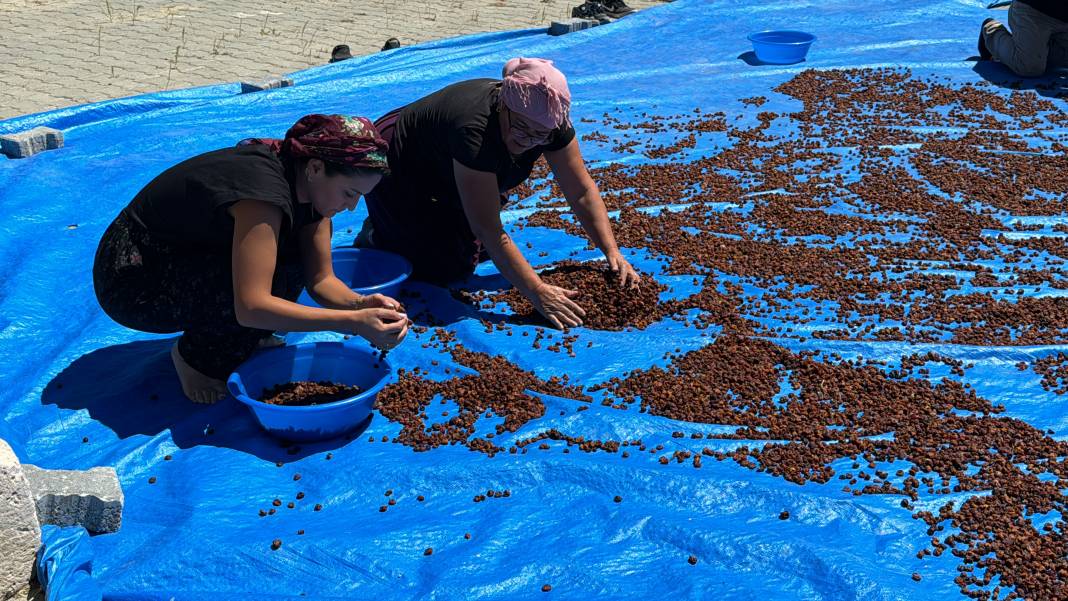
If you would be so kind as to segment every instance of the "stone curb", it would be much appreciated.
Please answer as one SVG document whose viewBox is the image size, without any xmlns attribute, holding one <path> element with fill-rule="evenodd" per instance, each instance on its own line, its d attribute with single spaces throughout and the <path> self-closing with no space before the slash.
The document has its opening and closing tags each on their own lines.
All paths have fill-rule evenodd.
<svg viewBox="0 0 1068 601">
<path fill-rule="evenodd" d="M 26 158 L 41 152 L 59 148 L 64 145 L 64 137 L 62 131 L 42 126 L 29 130 L 13 134 L 0 135 L 0 152 L 13 159 Z"/>
</svg>

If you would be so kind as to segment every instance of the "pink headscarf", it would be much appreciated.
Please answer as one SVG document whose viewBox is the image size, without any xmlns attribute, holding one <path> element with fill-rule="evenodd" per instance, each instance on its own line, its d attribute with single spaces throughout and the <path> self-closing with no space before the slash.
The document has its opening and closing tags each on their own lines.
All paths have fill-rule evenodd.
<svg viewBox="0 0 1068 601">
<path fill-rule="evenodd" d="M 500 98 L 507 108 L 531 120 L 548 129 L 554 129 L 568 122 L 571 97 L 565 76 L 554 67 L 552 61 L 538 58 L 513 58 L 506 63 L 503 69 Z"/>
</svg>

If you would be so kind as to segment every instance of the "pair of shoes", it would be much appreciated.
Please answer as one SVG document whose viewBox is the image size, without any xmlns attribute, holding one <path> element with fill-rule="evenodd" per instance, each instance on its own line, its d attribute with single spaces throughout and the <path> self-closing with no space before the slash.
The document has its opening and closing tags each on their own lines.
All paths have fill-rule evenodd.
<svg viewBox="0 0 1068 601">
<path fill-rule="evenodd" d="M 341 44 L 334 47 L 331 53 L 331 57 L 328 63 L 333 63 L 352 58 L 350 47 L 344 44 Z M 397 38 L 391 37 L 386 41 L 381 49 L 383 51 L 400 48 L 401 44 Z"/>
<path fill-rule="evenodd" d="M 599 16 L 608 14 L 606 7 L 598 2 L 590 0 L 588 0 L 580 5 L 572 8 L 571 15 L 574 18 L 579 18 L 597 20 Z"/>
<path fill-rule="evenodd" d="M 996 19 L 990 18 L 986 18 L 983 22 L 981 27 L 977 46 L 979 54 L 981 60 L 992 60 L 992 55 L 985 42 L 985 32 L 987 24 Z"/>
<path fill-rule="evenodd" d="M 341 44 L 334 47 L 331 53 L 331 57 L 329 61 L 330 64 L 353 58 L 352 57 L 349 46 L 344 44 Z"/>
<path fill-rule="evenodd" d="M 635 12 L 634 9 L 626 5 L 623 0 L 587 0 L 581 5 L 573 8 L 571 15 L 574 18 L 578 18 L 591 19 L 601 21 L 606 18 L 613 19 L 618 19 Z"/>
</svg>

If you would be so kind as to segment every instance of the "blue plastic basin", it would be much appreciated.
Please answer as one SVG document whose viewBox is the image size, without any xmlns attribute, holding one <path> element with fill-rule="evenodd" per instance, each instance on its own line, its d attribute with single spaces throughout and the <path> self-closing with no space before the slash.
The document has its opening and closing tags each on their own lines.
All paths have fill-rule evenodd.
<svg viewBox="0 0 1068 601">
<path fill-rule="evenodd" d="M 779 64 L 791 64 L 800 62 L 804 60 L 812 43 L 816 40 L 816 36 L 802 31 L 786 30 L 773 30 L 749 34 L 748 38 L 752 43 L 754 52 L 757 58 L 764 63 Z"/>
<path fill-rule="evenodd" d="M 369 416 L 377 394 L 390 380 L 392 371 L 387 361 L 378 359 L 373 349 L 340 342 L 315 342 L 262 350 L 238 367 L 229 378 L 227 384 L 232 395 L 251 409 L 256 419 L 268 433 L 288 441 L 311 441 L 331 438 L 344 434 L 359 425 Z M 358 386 L 363 391 L 351 398 L 326 404 L 309 406 L 284 406 L 267 404 L 259 401 L 264 391 L 279 384 L 297 381 L 325 381 Z"/>
<path fill-rule="evenodd" d="M 332 264 L 336 276 L 349 287 L 359 294 L 366 295 L 378 293 L 395 298 L 402 284 L 412 272 L 412 266 L 408 260 L 402 256 L 386 251 L 348 247 L 332 249 Z M 298 299 L 299 304 L 316 307 L 320 306 L 304 291 Z"/>
</svg>

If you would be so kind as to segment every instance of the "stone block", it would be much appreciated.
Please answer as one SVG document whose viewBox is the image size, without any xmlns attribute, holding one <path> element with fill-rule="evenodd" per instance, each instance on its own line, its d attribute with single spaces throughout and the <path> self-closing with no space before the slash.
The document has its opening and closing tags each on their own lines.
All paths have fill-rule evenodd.
<svg viewBox="0 0 1068 601">
<path fill-rule="evenodd" d="M 25 587 L 31 580 L 37 551 L 41 543 L 41 533 L 31 490 L 19 461 L 9 445 L 0 438 L 0 599 L 7 599 Z"/>
<path fill-rule="evenodd" d="M 262 91 L 264 90 L 288 87 L 293 85 L 293 81 L 288 78 L 281 78 L 274 77 L 256 81 L 240 81 L 242 94 Z"/>
<path fill-rule="evenodd" d="M 62 131 L 42 126 L 29 130 L 12 134 L 0 135 L 0 152 L 13 159 L 28 157 L 46 150 L 61 148 L 65 142 Z"/>
<path fill-rule="evenodd" d="M 24 464 L 23 470 L 36 504 L 36 512 L 39 523 L 63 527 L 80 525 L 92 534 L 116 532 L 121 526 L 124 496 L 114 468 L 98 467 L 84 471 L 72 470 L 50 470 Z"/>
<path fill-rule="evenodd" d="M 550 26 L 548 34 L 555 36 L 564 35 L 564 34 L 591 28 L 599 25 L 598 20 L 578 18 L 572 18 L 564 21 L 553 21 Z"/>
</svg>

